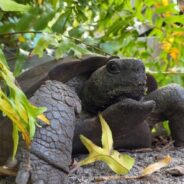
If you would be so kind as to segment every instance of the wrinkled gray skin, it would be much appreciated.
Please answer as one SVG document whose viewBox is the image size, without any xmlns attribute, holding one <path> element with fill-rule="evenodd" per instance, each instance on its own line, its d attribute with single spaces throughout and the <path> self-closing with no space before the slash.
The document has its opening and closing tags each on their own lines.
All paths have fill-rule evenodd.
<svg viewBox="0 0 184 184">
<path fill-rule="evenodd" d="M 144 97 L 146 85 L 146 76 L 144 66 L 141 61 L 133 59 L 111 59 L 108 63 L 97 70 L 92 74 L 88 80 L 84 77 L 74 79 L 70 81 L 66 85 L 60 82 L 54 81 L 49 81 L 44 85 L 40 87 L 30 101 L 39 106 L 44 106 L 48 107 L 46 115 L 51 122 L 50 126 L 45 125 L 41 128 L 37 128 L 35 137 L 32 144 L 30 153 L 21 146 L 18 158 L 20 163 L 19 170 L 16 180 L 17 184 L 26 184 L 30 176 L 32 184 L 60 184 L 65 183 L 65 178 L 68 172 L 69 166 L 71 162 L 72 142 L 73 133 L 74 133 L 73 144 L 73 153 L 80 153 L 85 150 L 79 139 L 79 134 L 82 134 L 93 140 L 95 143 L 100 144 L 101 130 L 100 124 L 96 115 L 99 110 L 110 125 L 113 135 L 115 148 L 126 148 L 130 149 L 147 147 L 151 147 L 151 134 L 149 126 L 163 120 L 168 119 L 170 123 L 171 130 L 176 146 L 184 146 L 184 121 L 183 119 L 184 89 L 177 85 L 170 85 L 155 91 Z M 82 111 L 80 114 L 80 98 L 82 101 Z"/>
<path fill-rule="evenodd" d="M 161 122 L 168 119 L 171 132 L 171 135 L 174 141 L 174 145 L 178 147 L 184 146 L 184 88 L 177 84 L 170 84 L 157 90 L 144 97 L 144 101 L 150 100 L 154 100 L 156 103 L 156 107 L 154 111 L 148 116 L 147 121 L 149 123 L 150 127 L 153 127 L 156 123 Z"/>
</svg>

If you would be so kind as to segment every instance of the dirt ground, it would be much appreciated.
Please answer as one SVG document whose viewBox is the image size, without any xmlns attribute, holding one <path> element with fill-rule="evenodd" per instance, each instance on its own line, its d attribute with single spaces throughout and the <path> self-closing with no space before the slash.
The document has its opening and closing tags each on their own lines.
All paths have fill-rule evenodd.
<svg viewBox="0 0 184 184">
<path fill-rule="evenodd" d="M 129 174 L 129 176 L 133 176 L 138 175 L 141 170 L 151 163 L 153 163 L 159 159 L 162 158 L 167 155 L 170 155 L 172 158 L 171 164 L 167 167 L 161 169 L 160 171 L 156 172 L 150 176 L 145 178 L 139 179 L 131 179 L 111 180 L 100 182 L 93 181 L 97 178 L 101 176 L 110 176 L 115 175 L 105 164 L 101 162 L 97 162 L 84 167 L 79 168 L 78 170 L 71 174 L 69 176 L 67 184 L 90 184 L 94 183 L 107 184 L 184 184 L 184 175 L 178 176 L 175 175 L 177 174 L 172 174 L 169 172 L 173 167 L 178 166 L 184 166 L 184 148 L 170 148 L 169 150 L 165 149 L 164 149 L 160 151 L 151 151 L 139 153 L 128 153 L 136 159 L 136 162 L 133 168 Z M 14 184 L 14 178 L 12 177 L 3 177 L 5 178 L 0 177 L 0 184 Z M 85 157 L 84 155 L 80 155 L 75 159 L 78 160 Z"/>
</svg>

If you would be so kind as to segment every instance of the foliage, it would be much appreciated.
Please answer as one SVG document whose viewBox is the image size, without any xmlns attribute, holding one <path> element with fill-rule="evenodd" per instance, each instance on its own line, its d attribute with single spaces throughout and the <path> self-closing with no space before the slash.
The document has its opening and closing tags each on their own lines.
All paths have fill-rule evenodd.
<svg viewBox="0 0 184 184">
<path fill-rule="evenodd" d="M 161 85 L 170 82 L 174 82 L 183 83 L 183 76 L 179 73 L 183 73 L 184 53 L 183 47 L 184 35 L 183 23 L 184 21 L 184 14 L 180 15 L 179 6 L 174 1 L 164 0 L 133 0 L 135 1 L 125 0 L 121 1 L 117 0 L 110 0 L 104 1 L 92 0 L 88 1 L 80 0 L 66 0 L 62 1 L 56 0 L 34 0 L 36 1 L 26 0 L 22 1 L 17 0 L 18 3 L 22 2 L 27 5 L 31 6 L 30 10 L 22 12 L 0 12 L 0 22 L 1 46 L 6 46 L 18 48 L 16 60 L 22 64 L 16 64 L 15 71 L 16 75 L 20 74 L 23 62 L 20 58 L 22 57 L 22 51 L 26 51 L 28 57 L 32 54 L 38 54 L 40 58 L 47 49 L 53 49 L 53 55 L 57 58 L 67 55 L 74 55 L 79 57 L 84 54 L 92 53 L 106 55 L 118 55 L 122 57 L 136 57 L 142 59 L 151 72 L 154 72 L 156 77 Z M 6 2 L 9 4 L 10 0 Z M 148 31 L 141 31 L 143 29 Z"/>
<path fill-rule="evenodd" d="M 28 100 L 25 95 L 15 84 L 16 83 L 15 79 L 13 75 L 9 70 L 4 56 L 1 50 L 0 51 L 0 79 L 1 83 L 0 92 L 0 110 L 12 121 L 13 125 L 13 139 L 14 143 L 13 158 L 15 155 L 17 150 L 19 139 L 19 132 L 21 132 L 23 137 L 27 144 L 29 146 L 34 135 L 35 131 L 35 127 L 37 123 L 36 119 L 37 117 L 38 116 L 47 123 L 47 120 L 45 120 L 43 115 L 39 115 L 41 114 L 47 109 L 42 107 L 39 107 L 39 108 L 32 105 Z"/>
<path fill-rule="evenodd" d="M 114 150 L 113 149 L 113 142 L 112 133 L 108 125 L 101 115 L 99 115 L 99 119 L 102 127 L 102 148 L 96 145 L 90 140 L 82 135 L 80 135 L 81 140 L 82 142 L 88 150 L 90 155 L 79 163 L 81 166 L 100 160 L 106 163 L 112 170 L 118 174 L 127 174 L 134 164 L 134 159 L 129 156 L 126 154 L 120 154 L 118 151 Z"/>
<path fill-rule="evenodd" d="M 1 0 L 0 1 L 0 8 L 4 11 L 21 11 L 19 12 L 24 11 L 28 11 L 30 7 L 29 5 L 22 5 L 10 0 L 5 0 L 7 1 Z"/>
</svg>

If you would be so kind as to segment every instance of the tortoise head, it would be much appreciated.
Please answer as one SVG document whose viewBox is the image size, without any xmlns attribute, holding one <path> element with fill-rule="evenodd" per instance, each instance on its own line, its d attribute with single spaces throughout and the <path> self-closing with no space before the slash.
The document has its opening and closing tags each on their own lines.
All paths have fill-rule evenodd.
<svg viewBox="0 0 184 184">
<path fill-rule="evenodd" d="M 146 77 L 145 68 L 143 64 L 140 60 L 134 59 L 119 59 L 115 58 L 110 60 L 103 66 L 96 70 L 86 82 L 81 93 L 81 98 L 85 108 L 89 111 L 94 112 L 101 110 L 112 104 L 116 102 L 121 98 L 130 98 L 138 100 L 144 95 L 146 87 Z"/>
</svg>

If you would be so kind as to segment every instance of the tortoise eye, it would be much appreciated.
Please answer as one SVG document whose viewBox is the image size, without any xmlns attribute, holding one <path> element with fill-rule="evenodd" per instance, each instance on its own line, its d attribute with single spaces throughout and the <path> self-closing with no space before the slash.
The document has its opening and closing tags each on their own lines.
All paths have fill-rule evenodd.
<svg viewBox="0 0 184 184">
<path fill-rule="evenodd" d="M 114 74 L 120 73 L 120 69 L 118 64 L 112 61 L 111 61 L 109 62 L 108 62 L 106 67 L 108 72 Z"/>
</svg>

